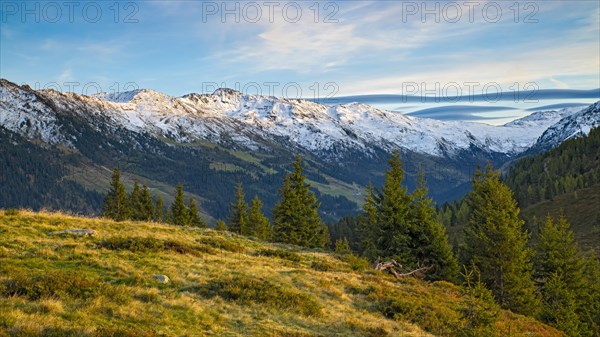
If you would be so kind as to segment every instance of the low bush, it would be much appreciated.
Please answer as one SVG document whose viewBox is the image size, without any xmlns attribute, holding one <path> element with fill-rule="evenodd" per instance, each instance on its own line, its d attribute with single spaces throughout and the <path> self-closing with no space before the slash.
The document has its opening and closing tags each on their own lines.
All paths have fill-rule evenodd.
<svg viewBox="0 0 600 337">
<path fill-rule="evenodd" d="M 56 297 L 60 298 L 67 297 L 81 299 L 85 299 L 97 297 L 102 291 L 102 285 L 100 281 L 83 275 L 72 272 L 52 271 L 52 272 L 28 274 L 24 273 L 18 273 L 4 281 L 0 287 L 1 293 L 3 297 L 18 296 L 22 296 L 32 300 L 37 300 L 43 298 Z"/>
<path fill-rule="evenodd" d="M 205 297 L 213 297 L 218 296 L 226 300 L 239 302 L 241 305 L 251 302 L 258 303 L 271 308 L 289 310 L 308 316 L 317 315 L 320 311 L 320 306 L 317 300 L 313 297 L 266 280 L 240 276 L 213 280 L 202 286 L 196 288 L 199 294 Z"/>
<path fill-rule="evenodd" d="M 117 236 L 109 238 L 103 240 L 98 243 L 99 247 L 111 250 L 126 250 L 135 253 L 139 252 L 142 253 L 157 252 L 170 251 L 183 254 L 199 255 L 203 251 L 202 247 L 196 247 L 182 242 L 171 240 L 162 240 L 151 237 L 128 237 Z"/>
<path fill-rule="evenodd" d="M 4 210 L 4 214 L 7 216 L 16 216 L 20 214 L 20 211 L 17 209 L 11 208 Z"/>
<path fill-rule="evenodd" d="M 235 253 L 240 253 L 245 251 L 245 247 L 231 239 L 228 240 L 220 237 L 214 236 L 207 236 L 196 240 L 200 245 L 208 247 L 214 249 L 219 249 Z"/>
</svg>

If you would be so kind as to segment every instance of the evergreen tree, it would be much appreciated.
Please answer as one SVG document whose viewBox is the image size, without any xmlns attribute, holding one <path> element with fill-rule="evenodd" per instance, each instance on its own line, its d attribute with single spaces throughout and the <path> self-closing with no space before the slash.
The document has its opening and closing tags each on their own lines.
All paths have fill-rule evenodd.
<svg viewBox="0 0 600 337">
<path fill-rule="evenodd" d="M 190 224 L 189 212 L 188 208 L 185 204 L 185 197 L 183 189 L 183 185 L 180 183 L 177 188 L 174 201 L 171 205 L 169 211 L 169 223 L 176 225 L 185 226 Z"/>
<path fill-rule="evenodd" d="M 581 295 L 579 302 L 583 305 L 580 305 L 577 311 L 581 320 L 580 329 L 582 336 L 589 337 L 593 337 L 600 336 L 600 281 L 600 261 L 592 254 L 585 258 L 584 271 L 585 291 L 580 294 Z"/>
<path fill-rule="evenodd" d="M 428 273 L 427 277 L 431 280 L 442 280 L 453 281 L 456 277 L 458 273 L 458 263 L 455 258 L 448 240 L 445 227 L 437 221 L 432 200 L 427 195 L 428 191 L 423 171 L 421 170 L 419 174 L 418 184 L 412 195 L 413 197 L 413 202 L 411 206 L 411 219 L 413 223 L 411 227 L 414 231 L 411 235 L 413 245 L 411 250 L 412 258 L 416 260 L 419 264 L 433 267 L 433 270 Z"/>
<path fill-rule="evenodd" d="M 263 240 L 269 240 L 271 237 L 271 231 L 269 219 L 262 213 L 262 203 L 257 195 L 252 199 L 250 207 L 248 211 L 247 222 L 247 235 L 254 236 Z"/>
<path fill-rule="evenodd" d="M 542 296 L 543 308 L 540 316 L 543 321 L 561 330 L 571 337 L 576 337 L 581 336 L 579 332 L 579 319 L 576 311 L 577 305 L 575 296 L 568 286 L 566 281 L 562 276 L 557 273 L 552 273 L 545 282 L 542 291 Z"/>
<path fill-rule="evenodd" d="M 153 200 L 148 187 L 146 184 L 144 184 L 141 191 L 141 196 L 140 200 L 141 208 L 140 212 L 141 218 L 140 220 L 147 221 L 152 221 L 155 213 Z"/>
<path fill-rule="evenodd" d="M 346 237 L 345 237 L 341 239 L 340 239 L 335 242 L 335 251 L 337 254 L 344 255 L 351 254 L 352 252 L 348 241 Z"/>
<path fill-rule="evenodd" d="M 565 217 L 561 216 L 557 222 L 549 215 L 545 223 L 540 230 L 539 242 L 536 246 L 535 269 L 535 275 L 542 293 L 542 311 L 541 316 L 542 320 L 562 330 L 571 336 L 579 336 L 582 327 L 578 312 L 580 308 L 588 304 L 584 302 L 587 289 L 584 274 L 585 261 L 579 250 L 569 223 Z"/>
<path fill-rule="evenodd" d="M 218 221 L 217 219 L 215 226 L 215 230 L 220 231 L 227 231 L 228 229 L 227 225 L 225 221 L 221 219 L 219 219 Z"/>
<path fill-rule="evenodd" d="M 157 195 L 154 209 L 155 211 L 154 217 L 154 221 L 161 223 L 164 221 L 164 203 L 162 197 L 159 195 Z"/>
<path fill-rule="evenodd" d="M 245 195 L 243 189 L 242 183 L 238 182 L 236 189 L 235 196 L 235 201 L 231 204 L 231 208 L 229 220 L 229 230 L 236 233 L 246 235 L 247 230 L 246 228 L 248 220 L 247 219 L 248 206 L 245 200 Z"/>
<path fill-rule="evenodd" d="M 361 245 L 362 255 L 367 258 L 373 261 L 379 257 L 380 255 L 377 242 L 382 234 L 379 227 L 378 220 L 378 213 L 379 201 L 374 188 L 370 181 L 365 191 L 365 199 L 362 207 L 363 211 L 360 218 L 360 225 Z"/>
<path fill-rule="evenodd" d="M 522 230 L 524 222 L 519 219 L 519 210 L 510 189 L 500 181 L 500 175 L 488 164 L 484 173 L 478 168 L 473 179 L 473 188 L 468 197 L 471 214 L 465 233 L 464 259 L 469 264 L 475 265 L 481 272 L 482 280 L 492 292 L 500 305 L 516 312 L 532 316 L 536 315 L 539 309 L 539 302 L 532 277 L 531 251 L 527 248 L 528 234 Z"/>
<path fill-rule="evenodd" d="M 142 193 L 137 180 L 134 180 L 134 183 L 132 191 L 129 195 L 130 216 L 131 220 L 139 221 L 144 220 L 143 217 Z"/>
<path fill-rule="evenodd" d="M 207 226 L 206 222 L 202 219 L 201 215 L 199 214 L 198 207 L 194 198 L 193 197 L 189 197 L 188 208 L 189 215 L 188 216 L 190 225 L 196 227 L 206 228 Z"/>
<path fill-rule="evenodd" d="M 385 179 L 380 200 L 377 219 L 379 236 L 377 239 L 378 250 L 385 258 L 393 258 L 403 264 L 407 264 L 411 262 L 410 248 L 412 243 L 410 235 L 413 230 L 412 223 L 410 220 L 410 208 L 411 198 L 408 194 L 406 188 L 402 184 L 404 177 L 403 165 L 400 159 L 400 152 L 395 149 L 389 161 L 390 168 L 385 174 Z"/>
<path fill-rule="evenodd" d="M 119 168 L 115 168 L 112 176 L 110 189 L 105 198 L 103 210 L 106 217 L 113 219 L 117 221 L 122 221 L 128 219 L 130 215 L 129 200 L 124 186 L 120 180 L 121 176 Z"/>
<path fill-rule="evenodd" d="M 276 204 L 273 210 L 273 223 L 274 240 L 278 242 L 282 242 L 311 247 L 324 247 L 329 240 L 329 235 L 327 229 L 323 224 L 318 213 L 319 204 L 315 195 L 310 190 L 310 185 L 305 182 L 306 177 L 302 173 L 303 167 L 300 155 L 296 157 L 293 165 L 294 171 L 286 175 L 284 182 L 279 192 L 281 199 Z"/>
</svg>

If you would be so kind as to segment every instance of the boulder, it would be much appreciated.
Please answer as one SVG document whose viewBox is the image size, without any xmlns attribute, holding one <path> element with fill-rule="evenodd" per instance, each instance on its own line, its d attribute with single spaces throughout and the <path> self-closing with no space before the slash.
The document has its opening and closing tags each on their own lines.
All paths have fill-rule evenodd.
<svg viewBox="0 0 600 337">
<path fill-rule="evenodd" d="M 152 278 L 160 283 L 165 284 L 169 283 L 170 281 L 169 277 L 165 275 L 154 275 Z"/>
</svg>

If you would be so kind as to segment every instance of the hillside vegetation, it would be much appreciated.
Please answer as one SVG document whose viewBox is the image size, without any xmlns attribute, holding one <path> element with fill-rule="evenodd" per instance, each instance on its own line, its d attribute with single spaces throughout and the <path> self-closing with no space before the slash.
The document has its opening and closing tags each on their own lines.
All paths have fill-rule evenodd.
<svg viewBox="0 0 600 337">
<path fill-rule="evenodd" d="M 464 336 L 473 335 L 476 326 L 472 319 L 478 308 L 490 308 L 498 315 L 491 318 L 491 336 L 563 336 L 556 330 L 529 318 L 499 309 L 467 294 L 464 289 L 446 282 L 429 283 L 411 278 L 399 280 L 375 271 L 363 260 L 350 255 L 338 255 L 318 250 L 301 249 L 295 246 L 267 243 L 254 239 L 214 230 L 140 222 L 115 222 L 104 219 L 91 219 L 55 213 L 37 213 L 26 211 L 0 212 L 0 336 Z M 53 235 L 54 231 L 82 228 L 94 230 L 94 236 L 84 237 Z M 152 278 L 156 275 L 167 275 L 171 282 L 162 283 Z"/>
</svg>

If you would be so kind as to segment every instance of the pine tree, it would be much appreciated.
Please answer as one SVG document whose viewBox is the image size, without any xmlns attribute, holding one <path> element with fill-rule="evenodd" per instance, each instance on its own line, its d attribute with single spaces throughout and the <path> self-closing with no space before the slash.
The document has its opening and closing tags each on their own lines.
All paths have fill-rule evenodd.
<svg viewBox="0 0 600 337">
<path fill-rule="evenodd" d="M 541 316 L 544 321 L 562 330 L 572 336 L 579 336 L 580 319 L 577 313 L 579 307 L 588 305 L 584 301 L 586 286 L 584 276 L 585 261 L 582 256 L 575 240 L 574 235 L 566 218 L 562 215 L 556 223 L 549 214 L 546 221 L 540 230 L 539 242 L 536 246 L 535 267 L 535 275 L 542 293 L 542 311 Z"/>
<path fill-rule="evenodd" d="M 448 240 L 445 227 L 437 221 L 432 200 L 427 195 L 428 191 L 423 171 L 421 170 L 419 174 L 418 184 L 412 195 L 413 197 L 413 202 L 411 206 L 411 217 L 413 233 L 411 233 L 411 241 L 414 243 L 411 250 L 411 257 L 416 260 L 419 264 L 433 267 L 433 270 L 427 274 L 428 279 L 433 280 L 441 280 L 454 281 L 458 273 L 458 263 L 455 258 Z"/>
<path fill-rule="evenodd" d="M 143 220 L 143 212 L 142 197 L 141 190 L 139 186 L 139 182 L 135 179 L 132 191 L 129 196 L 130 216 L 131 220 L 139 221 Z"/>
<path fill-rule="evenodd" d="M 162 197 L 159 195 L 157 195 L 154 209 L 155 211 L 154 217 L 154 221 L 161 223 L 164 221 L 164 203 Z"/>
<path fill-rule="evenodd" d="M 351 254 L 352 252 L 348 241 L 346 237 L 343 237 L 343 238 L 336 241 L 335 244 L 335 251 L 337 254 L 344 255 Z"/>
<path fill-rule="evenodd" d="M 581 321 L 580 329 L 582 336 L 589 337 L 593 337 L 600 336 L 600 281 L 600 260 L 597 259 L 593 253 L 585 258 L 584 272 L 585 290 L 580 296 L 579 302 L 584 304 L 580 305 L 577 311 Z"/>
<path fill-rule="evenodd" d="M 189 225 L 190 220 L 189 217 L 189 212 L 187 207 L 185 204 L 185 197 L 183 189 L 183 185 L 180 183 L 177 188 L 174 201 L 171 205 L 168 213 L 169 223 L 176 225 L 185 226 Z"/>
<path fill-rule="evenodd" d="M 250 207 L 248 211 L 247 222 L 247 235 L 254 236 L 263 240 L 269 240 L 271 237 L 271 231 L 269 219 L 262 213 L 262 203 L 257 195 L 252 199 Z"/>
<path fill-rule="evenodd" d="M 140 220 L 148 221 L 152 221 L 155 213 L 153 200 L 148 187 L 146 184 L 144 184 L 141 191 L 141 213 L 142 217 Z"/>
<path fill-rule="evenodd" d="M 464 259 L 469 264 L 475 265 L 481 272 L 482 281 L 490 289 L 501 306 L 523 314 L 533 316 L 539 311 L 539 301 L 536 295 L 532 274 L 531 251 L 527 248 L 528 234 L 522 230 L 524 222 L 519 219 L 519 210 L 510 190 L 505 184 L 500 181 L 500 175 L 488 164 L 484 173 L 478 168 L 473 179 L 473 188 L 468 197 L 471 214 L 465 233 Z"/>
<path fill-rule="evenodd" d="M 235 196 L 235 201 L 231 205 L 231 209 L 229 219 L 229 230 L 236 233 L 247 235 L 247 230 L 246 228 L 247 224 L 247 218 L 248 206 L 245 200 L 245 194 L 243 190 L 243 186 L 241 182 L 238 182 L 236 189 Z"/>
<path fill-rule="evenodd" d="M 207 227 L 207 225 L 203 220 L 200 214 L 199 215 L 198 207 L 194 198 L 193 197 L 189 197 L 188 208 L 189 215 L 188 216 L 190 226 L 205 228 Z"/>
<path fill-rule="evenodd" d="M 362 207 L 363 211 L 360 218 L 360 225 L 361 245 L 362 255 L 367 258 L 373 261 L 380 256 L 377 246 L 377 241 L 381 236 L 378 220 L 378 197 L 374 188 L 370 181 L 365 191 L 365 199 Z"/>
<path fill-rule="evenodd" d="M 281 199 L 276 204 L 273 210 L 273 226 L 274 240 L 278 242 L 282 242 L 300 245 L 310 247 L 324 247 L 329 240 L 329 236 L 327 227 L 323 225 L 318 213 L 319 204 L 315 195 L 310 190 L 310 185 L 305 182 L 306 177 L 302 174 L 303 168 L 302 159 L 297 155 L 293 164 L 294 171 L 286 175 L 284 182 L 279 192 Z"/>
<path fill-rule="evenodd" d="M 400 159 L 400 152 L 395 149 L 389 161 L 390 168 L 385 174 L 385 178 L 378 210 L 378 218 L 379 236 L 377 239 L 378 249 L 382 256 L 388 258 L 393 258 L 404 265 L 411 262 L 410 249 L 412 244 L 410 234 L 413 230 L 410 218 L 410 208 L 411 198 L 407 193 L 406 187 L 402 185 L 404 177 L 403 165 Z"/>
<path fill-rule="evenodd" d="M 129 200 L 124 186 L 120 180 L 121 176 L 119 168 L 115 168 L 112 176 L 110 189 L 105 198 L 103 210 L 106 217 L 113 219 L 117 221 L 122 221 L 128 219 L 130 215 Z"/>
</svg>

